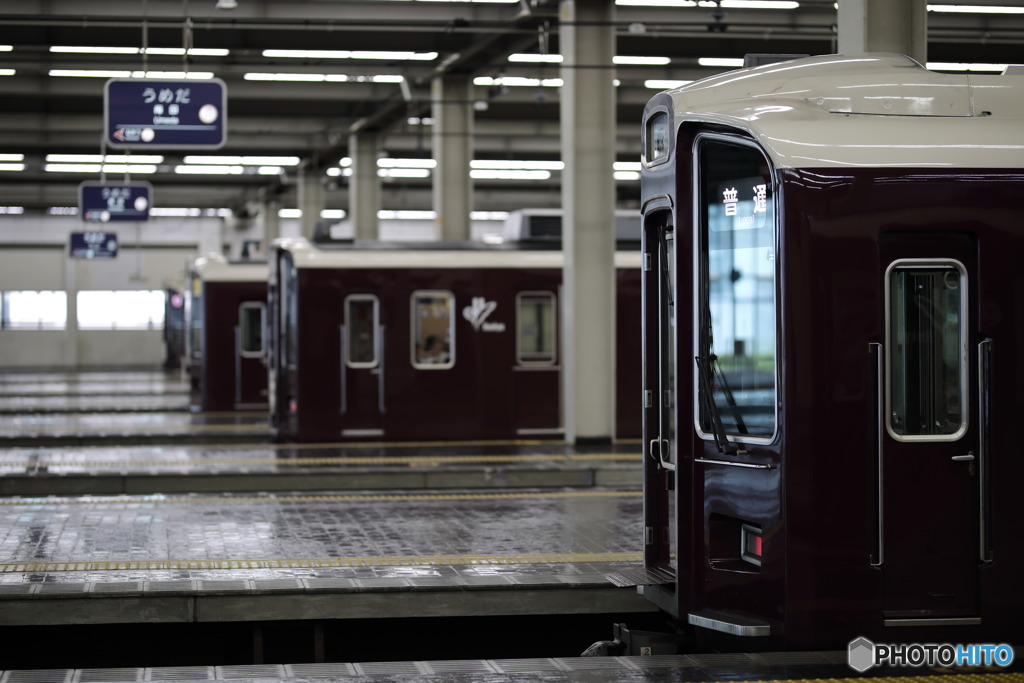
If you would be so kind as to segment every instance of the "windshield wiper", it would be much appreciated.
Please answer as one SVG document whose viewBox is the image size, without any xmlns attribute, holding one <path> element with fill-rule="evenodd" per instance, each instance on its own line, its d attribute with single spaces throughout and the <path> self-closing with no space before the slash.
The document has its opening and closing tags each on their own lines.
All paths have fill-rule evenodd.
<svg viewBox="0 0 1024 683">
<path fill-rule="evenodd" d="M 709 367 L 712 363 L 712 356 L 696 356 L 695 361 L 698 369 L 698 373 L 704 405 L 710 418 L 712 426 L 714 439 L 719 452 L 730 455 L 738 454 L 738 449 L 736 445 L 729 441 L 718 407 L 714 399 L 711 388 L 710 373 L 714 371 L 713 367 Z"/>
</svg>

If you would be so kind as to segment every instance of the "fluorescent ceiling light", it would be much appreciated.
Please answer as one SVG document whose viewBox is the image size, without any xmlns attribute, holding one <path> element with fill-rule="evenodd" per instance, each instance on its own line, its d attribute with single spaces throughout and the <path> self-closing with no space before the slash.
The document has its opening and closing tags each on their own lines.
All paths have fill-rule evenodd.
<svg viewBox="0 0 1024 683">
<path fill-rule="evenodd" d="M 615 56 L 612 63 L 619 65 L 666 65 L 670 63 L 671 59 L 667 57 L 637 56 Z"/>
<path fill-rule="evenodd" d="M 474 80 L 474 85 L 481 86 L 500 86 L 523 87 L 560 87 L 564 84 L 561 78 L 541 79 L 518 77 L 502 77 L 498 78 L 486 77 L 476 77 Z"/>
<path fill-rule="evenodd" d="M 44 172 L 92 174 L 90 173 L 118 173 L 141 174 L 153 174 L 158 170 L 156 165 L 140 164 L 127 164 L 123 163 L 109 164 L 57 163 L 46 163 L 43 168 Z"/>
<path fill-rule="evenodd" d="M 377 175 L 382 178 L 397 177 L 412 178 L 425 178 L 430 176 L 430 170 L 425 168 L 378 168 Z"/>
<path fill-rule="evenodd" d="M 284 172 L 284 168 L 280 166 L 258 166 L 256 172 L 259 175 L 279 175 Z"/>
<path fill-rule="evenodd" d="M 0 214 L 13 215 L 24 214 L 24 207 L 16 206 L 0 206 Z"/>
<path fill-rule="evenodd" d="M 295 208 L 283 208 L 278 211 L 278 216 L 282 218 L 302 218 L 302 210 Z"/>
<path fill-rule="evenodd" d="M 5 162 L 24 161 L 24 154 L 3 153 L 5 154 L 0 154 L 0 161 Z"/>
<path fill-rule="evenodd" d="M 15 172 L 25 171 L 25 164 L 21 163 L 0 163 L 0 171 Z"/>
<path fill-rule="evenodd" d="M 1002 73 L 1007 68 L 1008 64 L 963 63 L 928 62 L 926 66 L 929 70 L 946 71 L 992 72 Z"/>
<path fill-rule="evenodd" d="M 482 221 L 503 221 L 507 219 L 510 213 L 506 211 L 471 211 L 470 216 L 471 220 Z"/>
<path fill-rule="evenodd" d="M 613 174 L 615 180 L 624 181 L 632 181 L 640 179 L 640 173 L 636 171 L 615 171 Z"/>
<path fill-rule="evenodd" d="M 238 165 L 263 165 L 296 166 L 300 163 L 300 158 L 296 156 L 235 156 L 213 155 L 185 155 L 182 163 L 189 164 Z"/>
<path fill-rule="evenodd" d="M 78 214 L 78 207 L 49 207 L 47 211 L 48 215 L 67 215 L 72 216 Z"/>
<path fill-rule="evenodd" d="M 933 12 L 964 13 L 985 13 L 1008 14 L 1024 14 L 1024 7 L 991 6 L 979 5 L 927 5 L 927 10 Z"/>
<path fill-rule="evenodd" d="M 551 176 L 551 172 L 543 170 L 489 170 L 475 169 L 470 171 L 470 177 L 476 179 L 507 180 L 548 180 Z"/>
<path fill-rule="evenodd" d="M 634 171 L 639 172 L 641 169 L 641 162 L 637 161 L 631 161 L 629 162 L 614 162 L 613 167 L 615 171 Z"/>
<path fill-rule="evenodd" d="M 430 52 L 422 53 L 406 51 L 359 51 L 337 50 L 301 50 L 267 49 L 262 52 L 263 57 L 314 59 L 357 59 L 395 61 L 430 61 L 437 58 L 438 52 Z"/>
<path fill-rule="evenodd" d="M 720 5 L 722 8 L 743 9 L 782 9 L 786 10 L 797 9 L 799 6 L 799 2 L 788 0 L 721 0 Z"/>
<path fill-rule="evenodd" d="M 659 7 L 671 8 L 682 7 L 709 7 L 713 8 L 718 6 L 716 1 L 712 0 L 616 0 L 616 4 L 622 6 L 636 6 Z"/>
<path fill-rule="evenodd" d="M 320 213 L 321 218 L 330 219 L 341 219 L 345 218 L 346 214 L 346 210 L 336 209 L 323 209 Z"/>
<path fill-rule="evenodd" d="M 410 117 L 406 120 L 408 125 L 423 125 L 428 126 L 433 125 L 433 119 L 430 117 Z"/>
<path fill-rule="evenodd" d="M 66 163 L 105 163 L 142 164 L 161 164 L 165 158 L 160 155 L 126 155 L 122 154 L 116 155 L 80 154 L 46 154 L 45 162 Z"/>
<path fill-rule="evenodd" d="M 8 45 L 0 45 L 0 52 L 7 52 L 12 51 L 13 47 L 14 46 Z"/>
<path fill-rule="evenodd" d="M 692 80 L 667 80 L 651 79 L 645 81 L 644 84 L 645 88 L 660 90 L 667 90 L 679 87 L 692 83 Z"/>
<path fill-rule="evenodd" d="M 742 67 L 744 63 L 744 58 L 724 58 L 702 57 L 698 59 L 698 64 L 701 66 L 716 67 Z"/>
<path fill-rule="evenodd" d="M 145 54 L 181 56 L 185 54 L 185 48 L 165 48 L 151 47 L 147 48 L 133 47 L 101 46 L 50 46 L 49 51 L 53 53 L 98 54 Z M 228 49 L 191 48 L 187 51 L 190 56 L 226 56 L 231 53 Z"/>
<path fill-rule="evenodd" d="M 236 165 L 179 165 L 175 167 L 174 172 L 180 174 L 195 174 L 218 175 L 239 175 L 244 173 L 244 167 Z"/>
<path fill-rule="evenodd" d="M 489 170 L 543 170 L 547 171 L 556 170 L 560 171 L 564 169 L 564 161 L 518 160 L 473 160 L 469 163 L 472 169 Z"/>
<path fill-rule="evenodd" d="M 508 62 L 529 63 L 560 63 L 564 60 L 561 54 L 546 54 L 524 53 L 515 53 L 508 56 Z"/>
<path fill-rule="evenodd" d="M 14 69 L 4 68 L 0 70 L 0 76 L 12 76 L 16 74 L 16 70 Z"/>
<path fill-rule="evenodd" d="M 198 72 L 140 71 L 68 69 L 50 69 L 48 75 L 52 77 L 80 77 L 103 78 L 135 78 L 209 80 L 215 76 L 212 72 Z"/>
<path fill-rule="evenodd" d="M 153 207 L 149 210 L 150 216 L 157 217 L 197 217 L 202 215 L 202 210 L 198 208 L 172 207 Z"/>
<path fill-rule="evenodd" d="M 296 73 L 268 73 L 250 72 L 243 75 L 244 80 L 286 82 L 348 82 L 348 76 L 340 74 Z"/>
<path fill-rule="evenodd" d="M 388 157 L 384 157 L 377 160 L 377 164 L 379 168 L 408 168 L 431 169 L 435 168 L 437 164 L 435 159 L 392 158 Z"/>
</svg>

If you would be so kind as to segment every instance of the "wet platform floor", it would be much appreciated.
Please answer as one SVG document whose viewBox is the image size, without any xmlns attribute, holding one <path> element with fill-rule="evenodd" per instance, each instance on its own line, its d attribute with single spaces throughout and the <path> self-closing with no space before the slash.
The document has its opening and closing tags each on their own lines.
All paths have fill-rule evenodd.
<svg viewBox="0 0 1024 683">
<path fill-rule="evenodd" d="M 846 652 L 791 652 L 780 653 L 669 655 L 646 657 L 575 657 L 553 658 L 300 664 L 129 668 L 80 670 L 10 671 L 0 677 L 0 683 L 80 683 L 120 681 L 234 681 L 238 683 L 380 683 L 386 681 L 452 683 L 658 683 L 730 681 L 826 681 L 833 683 L 894 680 L 903 683 L 945 680 L 957 683 L 1020 683 L 1024 678 L 1019 665 L 1007 670 L 969 670 L 962 672 L 927 669 L 885 669 L 858 675 L 846 664 Z"/>
<path fill-rule="evenodd" d="M 9 498 L 0 500 L 0 626 L 23 625 L 385 618 L 584 613 L 652 611 L 634 590 L 613 587 L 605 575 L 642 561 L 642 497 L 637 489 L 594 489 L 590 490 L 474 491 L 303 495 L 299 494 Z"/>
</svg>

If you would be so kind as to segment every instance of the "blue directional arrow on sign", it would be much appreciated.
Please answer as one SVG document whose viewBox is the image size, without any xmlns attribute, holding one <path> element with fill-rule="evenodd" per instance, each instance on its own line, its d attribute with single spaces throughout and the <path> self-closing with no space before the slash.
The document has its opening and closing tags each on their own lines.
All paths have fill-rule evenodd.
<svg viewBox="0 0 1024 683">
<path fill-rule="evenodd" d="M 112 79 L 106 82 L 104 93 L 104 141 L 109 147 L 132 148 L 219 148 L 226 143 L 227 119 L 226 85 L 219 79 L 204 80 Z"/>
<path fill-rule="evenodd" d="M 79 184 L 79 215 L 83 221 L 93 223 L 102 223 L 124 221 L 148 221 L 153 194 L 151 184 L 147 182 L 105 182 L 87 181 Z"/>
</svg>

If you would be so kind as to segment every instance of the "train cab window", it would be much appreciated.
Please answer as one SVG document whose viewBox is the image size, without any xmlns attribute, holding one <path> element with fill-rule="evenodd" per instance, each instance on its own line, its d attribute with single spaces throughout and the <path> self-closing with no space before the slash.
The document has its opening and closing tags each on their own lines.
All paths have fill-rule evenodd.
<svg viewBox="0 0 1024 683">
<path fill-rule="evenodd" d="M 345 300 L 345 350 L 346 366 L 354 368 L 375 368 L 378 364 L 378 356 L 379 304 L 376 296 L 366 294 L 348 295 Z"/>
<path fill-rule="evenodd" d="M 261 357 L 264 352 L 264 333 L 266 325 L 266 305 L 259 302 L 245 302 L 239 307 L 240 349 L 242 357 Z"/>
<path fill-rule="evenodd" d="M 896 440 L 956 440 L 966 431 L 967 369 L 966 348 L 966 276 L 962 265 L 954 261 L 936 262 L 907 260 L 894 262 L 889 268 L 886 285 L 888 306 L 887 336 L 889 383 L 889 432 Z"/>
<path fill-rule="evenodd" d="M 555 295 L 550 292 L 522 292 L 517 295 L 517 365 L 552 365 L 556 363 L 555 304 Z"/>
<path fill-rule="evenodd" d="M 715 136 L 698 137 L 699 216 L 700 228 L 697 232 L 697 267 L 696 335 L 695 400 L 698 427 L 704 436 L 713 437 L 721 450 L 730 451 L 729 434 L 746 440 L 771 439 L 776 432 L 776 312 L 775 205 L 770 167 L 763 154 L 755 147 Z"/>
<path fill-rule="evenodd" d="M 444 291 L 415 291 L 412 296 L 412 365 L 418 369 L 446 369 L 454 366 L 454 294 Z"/>
</svg>

